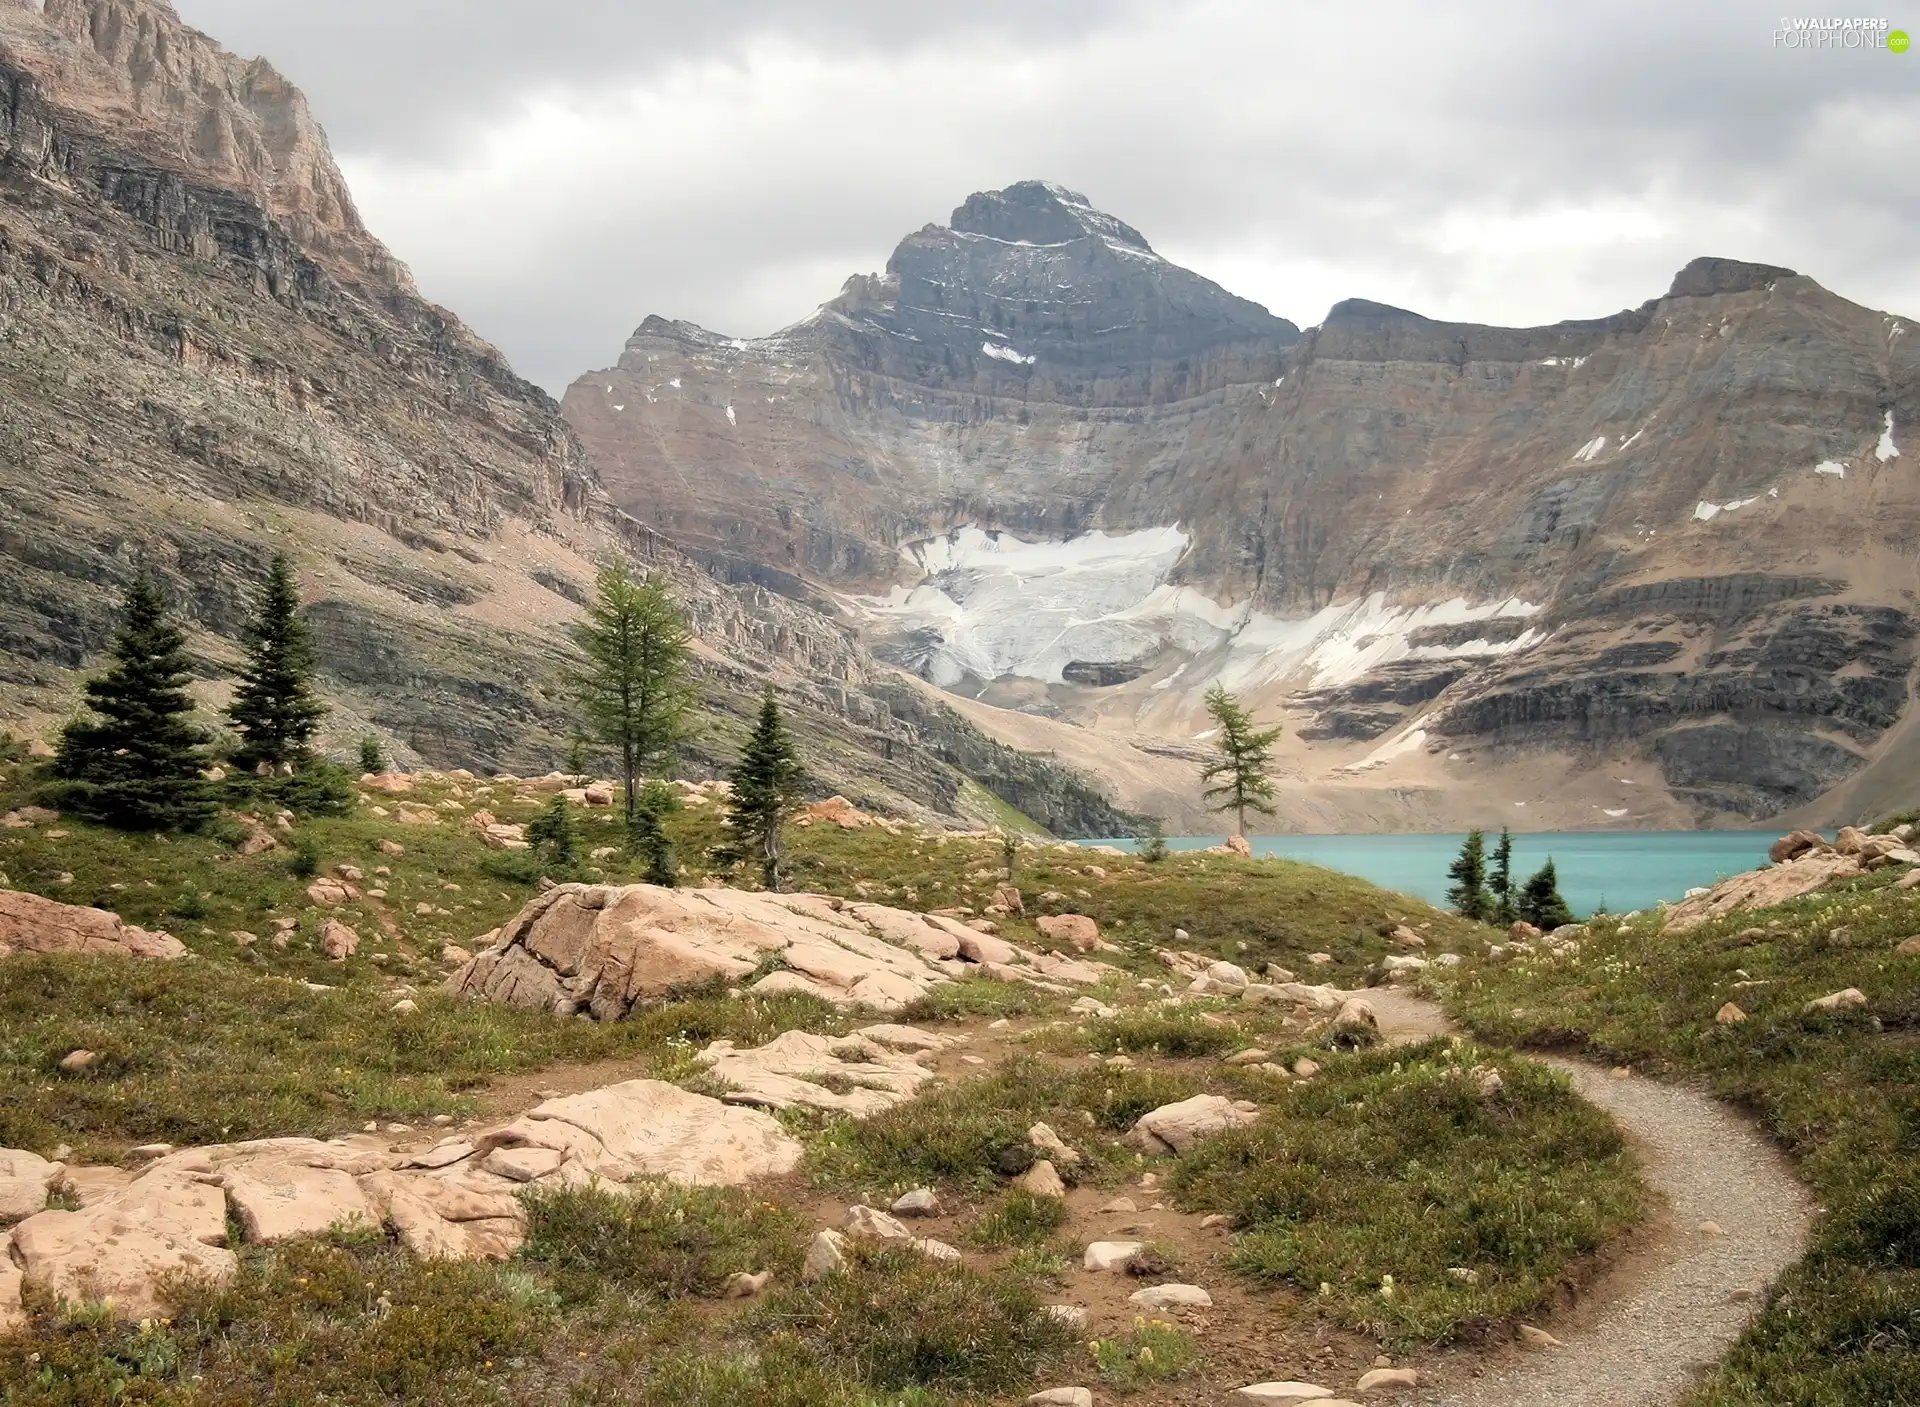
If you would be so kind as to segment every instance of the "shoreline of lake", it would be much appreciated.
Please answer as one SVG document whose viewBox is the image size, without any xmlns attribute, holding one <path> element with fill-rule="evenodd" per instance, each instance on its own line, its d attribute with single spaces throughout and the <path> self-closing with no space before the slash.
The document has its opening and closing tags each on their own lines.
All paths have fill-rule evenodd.
<svg viewBox="0 0 1920 1407">
<path fill-rule="evenodd" d="M 1585 917 L 1602 908 L 1618 913 L 1681 900 L 1689 889 L 1710 886 L 1732 874 L 1764 866 L 1778 831 L 1621 831 L 1514 832 L 1513 875 L 1517 886 L 1551 857 L 1555 863 L 1561 893 L 1575 914 Z M 1279 856 L 1332 869 L 1445 908 L 1448 867 L 1461 849 L 1466 833 L 1421 832 L 1332 835 L 1286 834 L 1248 838 L 1255 857 Z M 1189 852 L 1223 844 L 1225 836 L 1167 838 L 1170 851 Z M 1078 840 L 1081 845 L 1105 844 L 1133 850 L 1137 840 Z M 1488 835 L 1489 860 L 1497 835 Z"/>
</svg>

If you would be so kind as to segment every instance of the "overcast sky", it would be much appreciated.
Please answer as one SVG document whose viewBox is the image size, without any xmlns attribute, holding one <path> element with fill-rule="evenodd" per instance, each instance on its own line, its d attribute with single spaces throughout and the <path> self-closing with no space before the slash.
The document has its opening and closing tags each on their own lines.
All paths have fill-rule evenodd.
<svg viewBox="0 0 1920 1407">
<path fill-rule="evenodd" d="M 234 0 L 175 0 L 182 17 L 243 54 L 264 54 L 309 94 L 371 228 L 413 267 L 424 292 L 454 309 L 550 391 L 613 359 L 643 315 L 660 312 L 739 337 L 764 334 L 806 315 L 854 272 L 879 269 L 901 235 L 947 217 L 969 192 L 1036 176 L 1069 185 L 1142 231 L 1160 252 L 1306 326 L 1340 298 L 1359 295 L 1441 317 L 1521 324 L 1603 314 L 1659 294 L 1685 260 L 1705 252 L 1791 265 L 1856 301 L 1920 316 L 1920 52 L 1779 50 L 1780 3 L 1291 3 L 1280 0 Z"/>
</svg>

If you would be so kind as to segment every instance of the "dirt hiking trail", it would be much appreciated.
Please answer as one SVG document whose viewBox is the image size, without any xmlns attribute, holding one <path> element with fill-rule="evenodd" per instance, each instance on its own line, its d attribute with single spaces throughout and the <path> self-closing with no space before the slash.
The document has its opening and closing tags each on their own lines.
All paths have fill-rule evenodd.
<svg viewBox="0 0 1920 1407">
<path fill-rule="evenodd" d="M 1640 1155 L 1646 1180 L 1665 1203 L 1635 1248 L 1547 1325 L 1564 1346 L 1480 1355 L 1452 1354 L 1432 1365 L 1431 1382 L 1401 1400 L 1427 1407 L 1671 1407 L 1701 1372 L 1719 1361 L 1743 1329 L 1772 1282 L 1804 1253 L 1814 1212 L 1810 1197 L 1776 1148 L 1751 1124 L 1705 1092 L 1614 1073 L 1586 1062 L 1535 1056 L 1571 1077 L 1575 1091 L 1614 1119 Z M 1399 990 L 1375 989 L 1365 993 L 1390 1043 L 1409 1043 L 1455 1029 L 1436 1005 Z"/>
</svg>

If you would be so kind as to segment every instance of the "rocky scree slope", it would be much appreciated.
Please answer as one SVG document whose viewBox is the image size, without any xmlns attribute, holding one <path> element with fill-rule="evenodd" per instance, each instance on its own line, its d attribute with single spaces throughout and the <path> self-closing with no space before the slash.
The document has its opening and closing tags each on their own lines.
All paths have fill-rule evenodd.
<svg viewBox="0 0 1920 1407">
<path fill-rule="evenodd" d="M 1203 688 L 1219 677 L 1291 722 L 1302 776 L 1441 790 L 1546 766 L 1602 777 L 1626 769 L 1637 792 L 1593 797 L 1575 824 L 1728 819 L 1812 807 L 1847 778 L 1846 810 L 1870 810 L 1901 765 L 1914 637 L 1913 559 L 1920 495 L 1902 439 L 1920 411 L 1914 340 L 1905 321 L 1847 302 L 1788 269 L 1723 259 L 1696 259 L 1660 298 L 1608 317 L 1522 330 L 1449 323 L 1355 299 L 1305 332 L 1156 255 L 1141 235 L 1060 186 L 1026 182 L 977 196 L 900 244 L 882 275 L 856 277 L 815 315 L 769 338 L 742 341 L 650 316 L 612 368 L 582 376 L 564 407 L 615 499 L 730 573 L 807 600 L 832 592 L 880 654 L 947 688 L 1036 713 L 1152 736 L 1192 738 Z"/>
<path fill-rule="evenodd" d="M 340 737 L 379 730 L 402 759 L 540 770 L 555 760 L 573 723 L 556 697 L 561 625 L 576 614 L 604 554 L 620 552 L 670 576 L 695 623 L 717 708 L 740 719 L 765 680 L 789 696 L 810 757 L 828 788 L 927 816 L 960 813 L 964 774 L 951 757 L 1055 827 L 1111 833 L 1126 819 L 1062 770 L 994 745 L 957 716 L 915 696 L 896 714 L 900 684 L 839 627 L 790 599 L 727 585 L 609 504 L 555 405 L 450 313 L 419 298 L 405 269 L 366 229 L 303 97 L 264 61 L 236 59 L 153 0 L 0 0 L 0 720 L 42 732 L 72 707 L 73 675 L 109 637 L 118 589 L 137 569 L 160 577 L 192 628 L 210 702 L 222 695 L 253 586 L 271 551 L 290 551 L 306 585 Z M 731 747 L 725 723 L 697 748 L 693 764 L 718 767 Z"/>
</svg>

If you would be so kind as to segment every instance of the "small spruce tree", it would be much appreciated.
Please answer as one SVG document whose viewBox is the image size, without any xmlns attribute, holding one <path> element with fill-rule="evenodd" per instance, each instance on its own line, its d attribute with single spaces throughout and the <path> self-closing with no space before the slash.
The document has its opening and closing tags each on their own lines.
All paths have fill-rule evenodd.
<svg viewBox="0 0 1920 1407">
<path fill-rule="evenodd" d="M 1205 707 L 1219 728 L 1216 744 L 1220 756 L 1202 770 L 1205 798 L 1213 809 L 1234 811 L 1238 834 L 1244 836 L 1248 811 L 1271 817 L 1275 814 L 1275 787 L 1268 773 L 1273 745 L 1281 729 L 1256 730 L 1251 716 L 1223 686 L 1217 682 L 1205 696 Z"/>
<path fill-rule="evenodd" d="M 359 760 L 362 774 L 378 774 L 387 771 L 387 761 L 379 740 L 376 736 L 370 734 L 362 737 L 359 744 Z"/>
<path fill-rule="evenodd" d="M 1485 838 L 1483 830 L 1475 829 L 1469 832 L 1459 854 L 1449 868 L 1448 875 L 1454 882 L 1448 891 L 1448 900 L 1463 917 L 1477 921 L 1485 921 L 1493 911 L 1493 902 L 1486 888 Z"/>
<path fill-rule="evenodd" d="M 682 809 L 679 797 L 662 780 L 654 779 L 646 783 L 639 795 L 635 821 L 629 829 L 629 852 L 644 863 L 644 876 L 647 883 L 665 887 L 675 887 L 678 877 L 673 844 L 665 831 L 664 818 Z"/>
<path fill-rule="evenodd" d="M 1016 871 L 1020 847 L 1019 837 L 1010 829 L 1002 828 L 999 833 L 999 839 L 1006 882 L 1012 884 L 1016 879 Z"/>
<path fill-rule="evenodd" d="M 802 803 L 805 773 L 796 756 L 771 686 L 766 688 L 756 724 L 739 764 L 731 775 L 732 792 L 729 803 L 729 818 L 735 839 L 729 853 L 737 858 L 758 857 L 765 888 L 771 891 L 780 887 L 783 823 Z"/>
<path fill-rule="evenodd" d="M 1489 886 L 1493 910 L 1493 922 L 1504 926 L 1512 924 L 1517 916 L 1516 889 L 1512 872 L 1513 838 L 1509 828 L 1504 826 L 1495 848 Z"/>
<path fill-rule="evenodd" d="M 527 838 L 551 870 L 562 873 L 570 871 L 577 862 L 577 845 L 570 805 L 565 796 L 555 795 L 528 825 Z"/>
<path fill-rule="evenodd" d="M 1558 891 L 1556 866 L 1550 856 L 1543 866 L 1526 881 L 1520 897 L 1520 916 L 1544 932 L 1574 922 L 1573 914 Z"/>
<path fill-rule="evenodd" d="M 126 589 L 121 626 L 110 648 L 111 663 L 105 673 L 84 686 L 92 716 L 78 718 L 65 727 L 52 769 L 60 782 L 55 791 L 62 807 L 107 824 L 131 830 L 198 830 L 216 812 L 211 791 L 201 774 L 208 764 L 205 731 L 192 721 L 194 705 L 185 688 L 191 670 L 182 632 L 168 620 L 158 588 L 142 576 Z"/>
<path fill-rule="evenodd" d="M 1163 823 L 1158 817 L 1149 819 L 1147 832 L 1139 851 L 1143 860 L 1148 863 L 1158 863 L 1165 860 L 1170 852 L 1165 836 Z"/>
<path fill-rule="evenodd" d="M 286 555 L 274 555 L 246 636 L 247 661 L 227 714 L 242 738 L 233 760 L 242 769 L 304 764 L 310 757 L 309 745 L 328 709 L 313 692 L 314 652 L 307 626 L 300 614 L 297 584 Z"/>
</svg>

